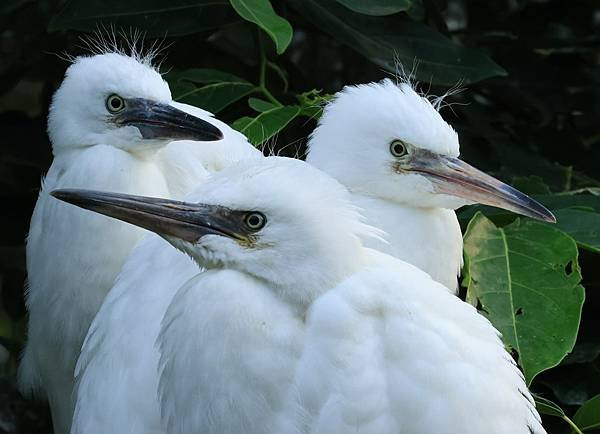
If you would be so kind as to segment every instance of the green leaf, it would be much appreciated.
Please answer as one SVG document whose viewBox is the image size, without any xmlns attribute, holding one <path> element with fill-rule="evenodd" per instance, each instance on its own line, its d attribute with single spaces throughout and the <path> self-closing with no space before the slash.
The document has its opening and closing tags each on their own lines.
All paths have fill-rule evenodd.
<svg viewBox="0 0 600 434">
<path fill-rule="evenodd" d="M 73 29 L 85 31 L 95 31 L 101 26 L 113 25 L 117 27 L 138 29 L 144 31 L 147 36 L 166 37 L 185 35 L 215 28 L 238 21 L 239 17 L 231 9 L 226 0 L 171 0 L 167 2 L 160 0 L 105 0 L 101 1 L 79 0 L 68 0 L 61 9 L 51 20 L 48 27 L 49 32 L 67 29 Z"/>
<path fill-rule="evenodd" d="M 248 105 L 254 110 L 260 113 L 271 110 L 277 107 L 276 105 L 270 102 L 257 98 L 252 97 L 248 99 Z"/>
<path fill-rule="evenodd" d="M 584 295 L 584 288 L 579 284 L 581 280 L 576 243 L 567 235 L 558 229 L 548 225 L 529 220 L 518 220 L 503 228 L 498 228 L 488 219 L 478 212 L 470 222 L 464 237 L 466 261 L 464 270 L 467 289 L 467 301 L 481 308 L 482 312 L 502 334 L 505 345 L 519 354 L 519 364 L 523 369 L 528 385 L 539 372 L 557 365 L 574 346 L 579 326 Z"/>
<path fill-rule="evenodd" d="M 567 192 L 568 193 L 554 194 L 532 195 L 535 199 L 544 205 L 554 213 L 557 219 L 556 226 L 574 239 L 580 247 L 600 254 L 600 198 L 594 194 L 583 194 Z M 515 219 L 516 215 L 505 210 L 479 205 L 474 205 L 461 209 L 458 213 L 459 220 L 463 223 L 467 222 L 478 212 L 482 212 L 497 224 L 501 225 L 509 223 Z M 587 188 L 584 193 L 588 192 Z"/>
<path fill-rule="evenodd" d="M 234 75 L 221 71 L 210 69 L 191 69 L 181 72 L 169 74 L 167 78 L 171 86 L 173 96 L 175 100 L 200 107 L 213 113 L 217 113 L 229 105 L 237 101 L 251 93 L 255 90 L 255 86 L 247 81 Z"/>
<path fill-rule="evenodd" d="M 562 418 L 566 415 L 565 414 L 561 407 L 555 403 L 549 400 L 539 396 L 534 395 L 535 404 L 537 409 L 539 413 Z"/>
<path fill-rule="evenodd" d="M 600 395 L 596 395 L 578 409 L 573 418 L 573 422 L 583 431 L 600 428 Z"/>
<path fill-rule="evenodd" d="M 555 211 L 554 213 L 557 219 L 557 226 L 576 240 L 581 247 L 596 253 L 600 253 L 600 214 L 591 210 L 572 208 Z"/>
<path fill-rule="evenodd" d="M 422 0 L 413 0 L 410 8 L 405 12 L 412 20 L 417 21 L 422 21 L 425 16 L 425 6 Z"/>
<path fill-rule="evenodd" d="M 533 197 L 551 209 L 555 210 L 569 208 L 576 208 L 589 209 L 600 213 L 600 197 L 594 194 L 587 194 L 587 189 L 582 192 L 575 193 L 569 192 L 551 195 L 534 195 Z"/>
<path fill-rule="evenodd" d="M 538 395 L 534 395 L 535 404 L 537 409 L 539 413 L 560 418 L 564 420 L 573 430 L 575 432 L 580 434 L 581 432 L 577 424 L 566 415 L 561 407 L 555 403 Z"/>
<path fill-rule="evenodd" d="M 536 194 L 551 194 L 549 186 L 545 183 L 541 177 L 532 175 L 527 177 L 514 177 L 511 183 L 512 186 L 522 192 L 529 195 Z"/>
<path fill-rule="evenodd" d="M 393 73 L 397 72 L 396 58 L 410 71 L 414 62 L 419 61 L 415 76 L 420 80 L 436 84 L 453 85 L 459 82 L 470 83 L 494 76 L 506 75 L 505 71 L 480 51 L 460 46 L 423 24 L 415 22 L 400 15 L 384 17 L 375 17 L 355 13 L 340 5 L 334 0 L 287 0 L 297 11 L 316 26 L 357 51 L 378 65 Z"/>
<path fill-rule="evenodd" d="M 361 0 L 336 0 L 341 4 L 355 12 L 367 15 L 380 16 L 391 15 L 400 12 L 409 10 L 414 2 L 413 0 L 371 0 L 367 1 Z"/>
<path fill-rule="evenodd" d="M 246 135 L 251 143 L 255 145 L 261 144 L 276 134 L 288 125 L 292 120 L 298 116 L 301 110 L 299 106 L 278 106 L 274 108 L 266 111 L 253 118 L 249 117 L 243 117 L 234 122 L 232 126 L 235 129 Z"/>
<path fill-rule="evenodd" d="M 302 108 L 301 115 L 312 119 L 318 120 L 322 114 L 324 106 L 333 99 L 333 95 L 329 94 L 321 94 L 322 90 L 313 89 L 311 90 L 297 95 L 297 98 Z"/>
<path fill-rule="evenodd" d="M 289 22 L 285 19 L 276 14 L 269 0 L 230 0 L 231 5 L 241 17 L 248 21 L 255 23 L 269 35 L 276 45 L 276 50 L 278 54 L 282 54 L 291 42 L 293 31 Z"/>
</svg>

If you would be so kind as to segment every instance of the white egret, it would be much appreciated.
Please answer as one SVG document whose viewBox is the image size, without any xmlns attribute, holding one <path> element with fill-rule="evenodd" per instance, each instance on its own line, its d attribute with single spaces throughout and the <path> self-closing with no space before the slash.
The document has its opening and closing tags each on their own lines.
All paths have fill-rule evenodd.
<svg viewBox="0 0 600 434">
<path fill-rule="evenodd" d="M 462 265 L 462 235 L 454 209 L 464 205 L 476 202 L 503 208 L 535 218 L 555 222 L 554 216 L 540 204 L 511 187 L 459 160 L 459 143 L 457 134 L 442 118 L 436 109 L 439 105 L 416 93 L 408 82 L 395 83 L 388 79 L 378 83 L 346 87 L 327 105 L 316 129 L 309 140 L 308 162 L 329 174 L 346 186 L 353 194 L 353 201 L 362 208 L 369 223 L 385 231 L 387 243 L 375 240 L 365 240 L 367 246 L 375 248 L 419 267 L 454 292 L 457 290 L 457 276 Z"/>
<path fill-rule="evenodd" d="M 49 400 L 56 434 L 68 432 L 72 415 L 71 395 L 75 363 L 88 328 L 122 265 L 143 232 L 133 227 L 93 216 L 50 198 L 48 191 L 64 186 L 106 189 L 123 192 L 180 197 L 207 176 L 197 154 L 202 147 L 207 148 L 226 141 L 209 113 L 199 110 L 193 115 L 186 113 L 187 108 L 172 101 L 168 85 L 146 59 L 117 53 L 77 58 L 67 70 L 63 81 L 53 98 L 48 120 L 48 132 L 53 147 L 54 161 L 44 181 L 32 218 L 27 244 L 29 330 L 27 343 L 19 373 L 21 389 L 25 392 L 38 391 Z M 185 142 L 167 145 L 170 141 L 183 139 L 213 142 L 204 144 Z"/>
<path fill-rule="evenodd" d="M 416 267 L 361 245 L 360 238 L 377 237 L 377 231 L 363 223 L 346 190 L 328 176 L 300 161 L 274 157 L 241 163 L 213 176 L 185 202 L 83 190 L 63 190 L 52 193 L 63 200 L 155 231 L 207 270 L 180 286 L 163 318 L 158 341 L 161 350 L 160 401 L 165 430 L 171 434 L 263 433 L 447 433 L 538 434 L 545 433 L 521 374 L 500 340 L 496 329 L 472 307 L 447 292 L 445 288 Z"/>
<path fill-rule="evenodd" d="M 456 134 L 441 118 L 435 108 L 406 85 L 399 88 L 391 82 L 385 81 L 379 84 L 345 89 L 328 107 L 318 129 L 311 139 L 309 161 L 328 172 L 354 191 L 353 198 L 373 220 L 391 234 L 391 245 L 373 239 L 364 241 L 425 268 L 454 291 L 462 255 L 461 233 L 453 210 L 440 208 L 445 203 L 465 203 L 464 199 L 442 195 L 436 190 L 415 191 L 420 176 L 404 176 L 388 169 L 396 161 L 390 154 L 391 136 L 429 145 L 432 149 L 435 138 L 448 144 L 448 153 L 459 152 Z M 136 248 L 127 261 L 119 278 L 91 326 L 77 369 L 78 385 L 77 404 L 73 433 L 80 434 L 106 431 L 119 432 L 161 432 L 156 395 L 159 354 L 154 344 L 159 331 L 159 323 L 176 289 L 187 280 L 197 274 L 197 269 L 191 261 L 175 252 L 160 237 L 150 237 Z M 487 183 L 489 196 L 482 201 L 492 202 L 494 190 L 506 201 L 509 187 L 457 161 L 474 177 L 468 186 L 480 180 Z M 413 118 L 420 114 L 432 127 L 420 124 L 424 130 L 419 137 L 413 129 Z M 382 111 L 389 116 L 373 116 L 371 108 L 378 100 L 382 101 Z M 532 205 L 529 199 L 514 192 L 514 202 L 520 202 L 524 207 Z M 478 199 L 476 187 L 462 193 Z M 423 207 L 419 206 L 418 194 L 423 194 Z M 216 158 L 221 159 L 231 153 L 226 150 Z M 462 194 L 456 187 L 449 195 Z M 431 155 L 430 164 L 435 162 L 435 155 Z M 429 181 L 423 178 L 422 183 L 426 186 Z M 393 200 L 378 199 L 377 195 Z M 354 107 L 365 107 L 364 112 Z M 331 160 L 326 164 L 322 161 L 326 158 Z M 349 149 L 345 153 L 344 142 Z M 448 163 L 455 160 L 446 157 Z M 448 181 L 448 189 L 454 184 Z M 445 154 L 441 146 L 438 151 Z"/>
<path fill-rule="evenodd" d="M 197 266 L 185 255 L 174 249 L 160 237 L 150 234 L 134 248 L 105 299 L 90 327 L 75 370 L 77 383 L 73 395 L 75 405 L 72 432 L 81 434 L 108 433 L 147 434 L 163 432 L 160 421 L 157 397 L 158 375 L 158 352 L 154 344 L 159 331 L 160 321 L 175 291 L 189 279 L 198 273 Z M 209 175 L 224 169 L 242 159 L 262 158 L 262 154 L 242 135 L 216 119 L 211 119 L 224 134 L 225 139 L 200 148 L 194 143 L 189 143 L 196 151 L 191 169 Z M 203 111 L 186 105 L 185 110 L 195 114 Z M 185 142 L 178 142 L 168 146 L 168 150 L 175 144 L 179 146 Z"/>
</svg>

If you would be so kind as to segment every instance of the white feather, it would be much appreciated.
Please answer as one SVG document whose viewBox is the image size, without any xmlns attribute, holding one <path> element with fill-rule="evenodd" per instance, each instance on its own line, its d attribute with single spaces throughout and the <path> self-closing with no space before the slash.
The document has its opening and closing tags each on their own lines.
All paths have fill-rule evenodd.
<svg viewBox="0 0 600 434">
<path fill-rule="evenodd" d="M 494 327 L 471 306 L 450 295 L 427 275 L 411 265 L 374 253 L 368 266 L 326 293 L 310 307 L 307 317 L 303 354 L 296 366 L 295 380 L 289 396 L 289 404 L 280 421 L 279 433 L 339 434 L 358 432 L 366 434 L 400 433 L 423 434 L 465 433 L 516 434 L 544 433 L 538 414 L 518 368 L 505 350 Z"/>
<path fill-rule="evenodd" d="M 54 160 L 44 181 L 32 218 L 27 243 L 28 292 L 27 303 L 29 313 L 28 340 L 19 371 L 20 387 L 26 393 L 34 392 L 49 400 L 56 434 L 69 432 L 72 415 L 72 395 L 74 367 L 89 326 L 126 259 L 144 234 L 143 230 L 62 203 L 49 195 L 52 190 L 62 188 L 82 188 L 174 198 L 179 198 L 204 180 L 208 173 L 203 164 L 211 165 L 220 151 L 229 148 L 240 150 L 237 154 L 257 153 L 238 132 L 233 132 L 222 141 L 209 143 L 179 142 L 168 144 L 168 140 L 143 140 L 139 130 L 132 126 L 118 127 L 107 122 L 106 97 L 114 92 L 126 98 L 144 98 L 192 111 L 199 117 L 214 124 L 220 124 L 207 112 L 172 102 L 168 86 L 157 71 L 148 65 L 117 52 L 77 59 L 68 69 L 64 80 L 54 97 L 50 110 L 48 131 L 53 146 Z"/>
</svg>

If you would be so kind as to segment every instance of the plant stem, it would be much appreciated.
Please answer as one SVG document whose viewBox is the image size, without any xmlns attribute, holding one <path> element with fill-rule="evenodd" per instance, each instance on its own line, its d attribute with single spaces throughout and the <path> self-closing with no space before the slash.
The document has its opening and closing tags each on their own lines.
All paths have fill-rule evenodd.
<svg viewBox="0 0 600 434">
<path fill-rule="evenodd" d="M 269 101 L 278 106 L 283 106 L 271 93 L 266 86 L 266 75 L 267 61 L 263 41 L 262 36 L 259 29 L 258 32 L 258 41 L 260 60 L 259 84 L 258 88 Z"/>
<path fill-rule="evenodd" d="M 561 417 L 571 426 L 571 427 L 576 434 L 583 434 L 583 433 L 579 428 L 570 418 L 565 415 Z"/>
</svg>

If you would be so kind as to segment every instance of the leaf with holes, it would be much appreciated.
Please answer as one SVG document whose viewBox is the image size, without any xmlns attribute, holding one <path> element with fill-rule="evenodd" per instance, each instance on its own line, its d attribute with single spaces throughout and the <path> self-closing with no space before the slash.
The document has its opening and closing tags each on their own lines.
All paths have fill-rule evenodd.
<svg viewBox="0 0 600 434">
<path fill-rule="evenodd" d="M 229 6 L 226 0 L 171 0 L 167 2 L 160 0 L 130 0 L 126 1 L 118 0 L 91 1 L 86 0 L 67 0 L 56 15 L 52 18 L 48 27 L 49 31 L 72 29 L 87 31 L 95 31 L 101 26 L 115 26 L 119 28 L 132 28 L 144 31 L 147 36 L 170 37 L 190 34 L 203 31 L 239 21 L 239 18 Z"/>
<path fill-rule="evenodd" d="M 573 239 L 557 228 L 530 220 L 518 220 L 503 228 L 498 228 L 481 213 L 477 213 L 470 222 L 464 237 L 465 262 L 464 283 L 467 288 L 467 301 L 477 306 L 482 312 L 502 334 L 505 345 L 518 353 L 518 361 L 524 372 L 528 384 L 540 372 L 557 365 L 574 346 L 579 326 L 584 295 L 579 267 L 577 246 Z"/>
<path fill-rule="evenodd" d="M 203 69 L 197 68 L 169 74 L 167 78 L 171 86 L 174 99 L 178 101 L 200 107 L 213 113 L 217 113 L 226 107 L 251 93 L 255 90 L 255 86 L 251 83 L 237 76 L 221 71 L 210 69 Z"/>
<path fill-rule="evenodd" d="M 282 54 L 291 42 L 293 31 L 289 22 L 285 19 L 276 14 L 269 0 L 230 0 L 230 3 L 239 15 L 246 20 L 254 23 L 264 30 L 271 38 L 275 44 L 277 53 Z"/>
<path fill-rule="evenodd" d="M 279 106 L 265 111 L 253 118 L 249 117 L 243 117 L 234 122 L 232 126 L 235 129 L 246 135 L 251 143 L 255 145 L 261 144 L 276 134 L 284 128 L 295 118 L 300 114 L 301 110 L 300 106 Z"/>
</svg>

